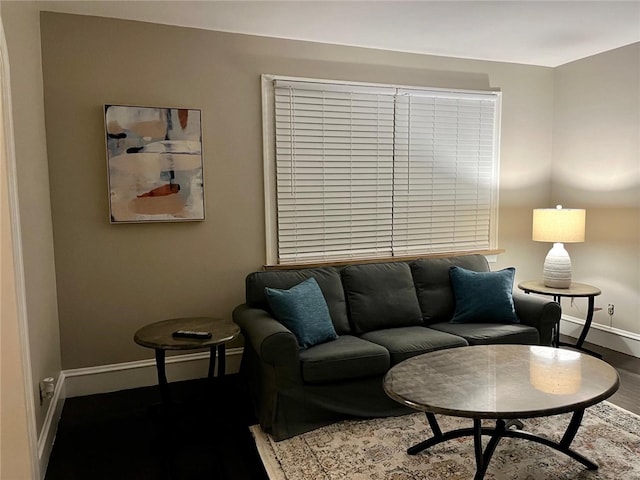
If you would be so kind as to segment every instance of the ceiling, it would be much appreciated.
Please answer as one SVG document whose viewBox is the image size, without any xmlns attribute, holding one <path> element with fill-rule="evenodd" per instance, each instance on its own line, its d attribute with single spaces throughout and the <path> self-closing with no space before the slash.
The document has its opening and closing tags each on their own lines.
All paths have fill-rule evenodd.
<svg viewBox="0 0 640 480">
<path fill-rule="evenodd" d="M 640 41 L 640 0 L 626 1 L 451 1 L 266 1 L 194 1 L 186 0 L 164 1 L 64 1 L 51 0 L 41 2 L 41 10 L 127 19 L 214 30 L 417 53 L 554 67 L 608 50 Z"/>
</svg>

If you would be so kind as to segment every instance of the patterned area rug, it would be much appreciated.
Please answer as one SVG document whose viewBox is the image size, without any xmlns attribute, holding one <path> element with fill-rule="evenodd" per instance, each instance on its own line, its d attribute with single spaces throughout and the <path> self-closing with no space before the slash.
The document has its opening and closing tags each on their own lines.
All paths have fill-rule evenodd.
<svg viewBox="0 0 640 480">
<path fill-rule="evenodd" d="M 270 480 L 321 480 L 338 479 L 361 480 L 471 480 L 476 473 L 472 438 L 461 438 L 440 444 L 415 456 L 406 455 L 406 448 L 432 435 L 425 414 L 417 413 L 404 416 L 370 420 L 344 421 L 276 443 L 256 425 L 250 427 Z M 640 417 L 605 401 L 587 409 L 578 433 L 571 447 L 599 465 L 599 470 L 591 471 L 569 457 L 546 446 L 520 439 L 504 438 L 500 441 L 484 478 L 495 480 L 640 480 Z M 559 441 L 569 422 L 570 414 L 524 420 L 524 430 Z M 443 432 L 456 428 L 472 427 L 471 420 L 437 415 L 438 421 Z M 483 437 L 485 445 L 488 437 Z"/>
</svg>

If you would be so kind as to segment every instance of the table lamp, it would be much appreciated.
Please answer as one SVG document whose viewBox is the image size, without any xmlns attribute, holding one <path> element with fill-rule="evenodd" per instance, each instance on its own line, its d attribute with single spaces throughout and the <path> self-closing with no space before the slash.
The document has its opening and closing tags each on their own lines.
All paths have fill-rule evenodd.
<svg viewBox="0 0 640 480">
<path fill-rule="evenodd" d="M 586 211 L 582 209 L 563 209 L 560 204 L 554 209 L 533 209 L 533 221 L 532 240 L 543 242 L 552 242 L 553 246 L 546 256 L 543 269 L 543 281 L 545 286 L 553 288 L 569 288 L 571 284 L 571 261 L 568 253 L 564 247 L 564 243 L 584 242 L 585 236 L 585 227 Z"/>
</svg>

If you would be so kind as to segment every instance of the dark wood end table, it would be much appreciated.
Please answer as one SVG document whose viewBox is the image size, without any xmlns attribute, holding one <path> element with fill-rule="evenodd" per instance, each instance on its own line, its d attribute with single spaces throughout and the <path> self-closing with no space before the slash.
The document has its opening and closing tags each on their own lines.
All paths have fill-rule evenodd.
<svg viewBox="0 0 640 480">
<path fill-rule="evenodd" d="M 545 286 L 543 282 L 533 280 L 531 281 L 524 281 L 518 284 L 518 288 L 526 293 L 534 293 L 553 297 L 554 301 L 560 303 L 562 297 L 571 298 L 588 298 L 588 306 L 586 318 L 580 336 L 575 344 L 564 343 L 559 341 L 560 325 L 556 325 L 554 339 L 555 346 L 568 346 L 583 351 L 601 359 L 601 355 L 582 346 L 589 331 L 593 319 L 595 308 L 595 297 L 601 294 L 601 290 L 596 287 L 587 284 L 579 283 L 571 283 L 570 288 L 555 288 Z"/>
<path fill-rule="evenodd" d="M 467 436 L 473 437 L 476 466 L 475 480 L 482 480 L 499 441 L 504 437 L 524 439 L 548 446 L 572 458 L 591 470 L 597 469 L 598 465 L 572 449 L 571 444 L 579 428 L 586 408 L 610 397 L 619 388 L 619 376 L 614 368 L 600 359 L 575 351 L 539 346 L 509 345 L 478 345 L 436 351 L 410 358 L 392 367 L 384 378 L 384 389 L 389 396 L 400 403 L 425 413 L 432 432 L 431 437 L 409 448 L 406 453 L 414 455 L 430 447 L 446 441 Z M 572 416 L 566 431 L 559 442 L 522 430 L 523 424 L 519 419 L 556 415 L 570 412 Z M 434 414 L 468 418 L 473 419 L 473 427 L 442 432 Z M 495 427 L 482 427 L 481 419 L 495 419 Z M 491 437 L 483 451 L 482 435 Z"/>
<path fill-rule="evenodd" d="M 206 317 L 188 317 L 171 319 L 152 323 L 141 328 L 134 334 L 134 340 L 138 345 L 155 349 L 155 355 L 159 386 L 163 402 L 168 404 L 172 401 L 166 376 L 165 359 L 165 351 L 170 350 L 190 350 L 206 348 L 210 348 L 210 358 L 208 372 L 208 378 L 213 378 L 216 364 L 216 353 L 218 358 L 218 377 L 223 377 L 226 369 L 226 343 L 237 337 L 240 332 L 239 327 L 231 321 Z M 204 331 L 212 333 L 211 338 L 202 339 L 194 338 L 176 338 L 171 335 L 177 330 Z"/>
</svg>

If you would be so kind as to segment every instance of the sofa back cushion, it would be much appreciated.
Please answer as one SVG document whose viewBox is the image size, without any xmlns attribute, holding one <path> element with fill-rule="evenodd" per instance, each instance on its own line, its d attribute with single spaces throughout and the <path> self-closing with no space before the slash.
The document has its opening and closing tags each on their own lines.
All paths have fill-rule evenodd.
<svg viewBox="0 0 640 480">
<path fill-rule="evenodd" d="M 423 321 L 428 325 L 441 322 L 448 322 L 452 319 L 455 309 L 455 299 L 449 272 L 451 267 L 456 266 L 477 272 L 486 272 L 490 270 L 486 258 L 481 255 L 465 255 L 451 257 L 422 259 L 411 262 L 411 270 Z"/>
<path fill-rule="evenodd" d="M 273 313 L 265 295 L 265 287 L 287 290 L 309 278 L 315 278 L 325 298 L 335 330 L 338 335 L 347 334 L 351 331 L 347 314 L 347 307 L 339 270 L 332 267 L 292 270 L 276 270 L 253 272 L 246 277 L 246 304 L 252 308 L 260 308 Z"/>
<path fill-rule="evenodd" d="M 407 263 L 393 263 L 365 264 L 345 267 L 342 271 L 342 279 L 348 306 L 352 330 L 357 335 L 370 331 L 388 328 L 422 325 L 422 319 L 410 268 Z"/>
</svg>

